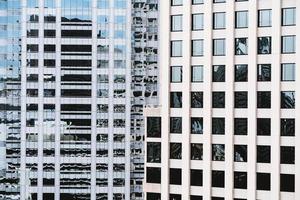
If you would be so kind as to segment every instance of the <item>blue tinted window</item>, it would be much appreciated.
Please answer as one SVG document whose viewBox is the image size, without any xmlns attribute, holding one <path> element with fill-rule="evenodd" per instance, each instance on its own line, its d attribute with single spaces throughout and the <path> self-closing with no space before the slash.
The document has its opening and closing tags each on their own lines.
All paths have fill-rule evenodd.
<svg viewBox="0 0 300 200">
<path fill-rule="evenodd" d="M 27 7 L 31 8 L 35 8 L 38 7 L 38 0 L 27 0 Z"/>
<path fill-rule="evenodd" d="M 114 6 L 115 8 L 124 9 L 126 8 L 126 0 L 115 0 L 114 2 Z"/>
</svg>

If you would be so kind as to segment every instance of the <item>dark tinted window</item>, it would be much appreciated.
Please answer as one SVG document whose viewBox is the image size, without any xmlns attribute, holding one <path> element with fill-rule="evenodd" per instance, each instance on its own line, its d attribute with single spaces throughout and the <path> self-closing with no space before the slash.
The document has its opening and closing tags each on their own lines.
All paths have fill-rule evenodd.
<svg viewBox="0 0 300 200">
<path fill-rule="evenodd" d="M 295 147 L 289 146 L 281 146 L 280 149 L 280 163 L 283 164 L 295 164 Z"/>
<path fill-rule="evenodd" d="M 225 65 L 215 65 L 213 66 L 212 75 L 212 81 L 215 82 L 225 82 Z"/>
<path fill-rule="evenodd" d="M 199 143 L 191 143 L 191 160 L 202 160 L 203 158 L 203 144 Z"/>
<path fill-rule="evenodd" d="M 213 170 L 212 173 L 212 187 L 219 187 L 224 188 L 225 179 L 225 175 L 224 171 L 219 171 Z"/>
<path fill-rule="evenodd" d="M 212 144 L 212 160 L 215 161 L 225 161 L 225 145 L 223 144 Z"/>
<path fill-rule="evenodd" d="M 171 92 L 170 95 L 170 104 L 171 108 L 181 108 L 182 106 L 182 92 Z"/>
<path fill-rule="evenodd" d="M 224 135 L 225 133 L 225 118 L 212 118 L 212 134 L 219 134 Z"/>
<path fill-rule="evenodd" d="M 203 171 L 201 170 L 191 169 L 190 173 L 191 171 L 190 179 L 191 177 L 190 181 L 190 184 L 193 186 L 202 186 L 203 184 Z"/>
<path fill-rule="evenodd" d="M 147 137 L 161 137 L 161 118 L 159 117 L 147 117 Z"/>
<path fill-rule="evenodd" d="M 295 108 L 295 92 L 291 91 L 285 91 L 281 92 L 281 108 L 286 109 L 291 109 Z"/>
<path fill-rule="evenodd" d="M 161 161 L 161 143 L 159 142 L 147 142 L 147 162 L 154 163 L 160 163 Z"/>
<path fill-rule="evenodd" d="M 225 92 L 212 92 L 212 98 L 213 98 L 212 100 L 213 108 L 225 108 Z"/>
<path fill-rule="evenodd" d="M 269 118 L 257 118 L 257 135 L 266 136 L 272 135 L 271 134 L 271 119 Z"/>
<path fill-rule="evenodd" d="M 247 189 L 247 172 L 234 172 L 234 188 L 241 189 Z"/>
<path fill-rule="evenodd" d="M 242 64 L 244 65 L 235 65 L 235 81 L 238 82 L 244 82 L 248 81 L 248 65 Z"/>
<path fill-rule="evenodd" d="M 285 192 L 295 192 L 295 175 L 291 174 L 280 174 L 280 191 Z"/>
<path fill-rule="evenodd" d="M 282 119 L 281 120 L 281 136 L 295 136 L 295 119 L 284 118 Z"/>
<path fill-rule="evenodd" d="M 181 159 L 182 157 L 182 144 L 180 143 L 170 143 L 170 159 Z"/>
<path fill-rule="evenodd" d="M 203 108 L 203 92 L 191 92 L 191 107 L 194 108 Z"/>
<path fill-rule="evenodd" d="M 247 108 L 248 106 L 248 93 L 246 92 L 235 92 L 234 95 L 234 107 L 237 108 Z"/>
<path fill-rule="evenodd" d="M 234 135 L 247 135 L 248 129 L 247 131 L 248 127 L 248 123 L 247 118 L 235 118 L 234 121 Z"/>
<path fill-rule="evenodd" d="M 170 133 L 181 133 L 182 131 L 182 118 L 180 117 L 170 117 Z"/>
<path fill-rule="evenodd" d="M 258 145 L 257 148 L 257 162 L 260 163 L 270 163 L 271 161 L 271 148 L 270 146 Z"/>
<path fill-rule="evenodd" d="M 170 180 L 170 184 L 179 185 L 181 185 L 182 181 L 182 177 L 181 170 L 182 169 L 170 168 L 170 174 L 169 176 Z"/>
<path fill-rule="evenodd" d="M 256 183 L 257 187 L 257 190 L 270 190 L 271 184 L 271 177 L 269 173 L 257 173 L 256 181 L 257 185 Z"/>
<path fill-rule="evenodd" d="M 234 145 L 234 161 L 237 162 L 247 162 L 247 145 Z"/>
<path fill-rule="evenodd" d="M 147 178 L 147 183 L 161 183 L 161 168 L 147 167 L 146 170 L 147 175 L 146 180 Z"/>
<path fill-rule="evenodd" d="M 258 40 L 258 54 L 271 54 L 271 37 L 259 37 Z"/>
<path fill-rule="evenodd" d="M 271 92 L 269 91 L 258 91 L 257 94 L 257 108 L 271 108 Z"/>
<path fill-rule="evenodd" d="M 271 81 L 271 64 L 259 64 L 257 68 L 257 81 Z"/>
<path fill-rule="evenodd" d="M 194 134 L 203 134 L 203 118 L 198 118 L 192 117 L 191 120 L 191 133 Z"/>
</svg>

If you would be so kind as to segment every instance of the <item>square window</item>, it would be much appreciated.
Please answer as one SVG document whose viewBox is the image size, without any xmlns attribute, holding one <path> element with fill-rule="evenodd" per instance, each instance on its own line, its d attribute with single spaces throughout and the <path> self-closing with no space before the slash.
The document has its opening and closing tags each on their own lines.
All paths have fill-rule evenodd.
<svg viewBox="0 0 300 200">
<path fill-rule="evenodd" d="M 224 12 L 215 12 L 217 13 L 213 13 L 213 28 L 216 29 L 225 29 L 226 25 L 226 13 Z"/>
<path fill-rule="evenodd" d="M 180 117 L 170 117 L 170 133 L 182 133 L 182 118 Z"/>
<path fill-rule="evenodd" d="M 196 117 L 192 117 L 191 120 L 191 133 L 194 134 L 203 134 L 203 118 Z"/>
<path fill-rule="evenodd" d="M 199 143 L 191 143 L 191 160 L 202 160 L 203 158 L 203 144 Z"/>
<path fill-rule="evenodd" d="M 247 189 L 247 172 L 236 172 L 235 170 L 234 175 L 234 188 L 241 189 Z"/>
<path fill-rule="evenodd" d="M 223 135 L 225 134 L 225 118 L 212 118 L 212 134 Z"/>
<path fill-rule="evenodd" d="M 271 81 L 271 64 L 258 64 L 257 67 L 257 81 Z"/>
<path fill-rule="evenodd" d="M 289 146 L 281 146 L 280 149 L 280 163 L 283 164 L 295 164 L 295 147 Z"/>
<path fill-rule="evenodd" d="M 258 91 L 257 94 L 257 108 L 271 108 L 271 92 L 269 91 Z"/>
<path fill-rule="evenodd" d="M 212 92 L 212 98 L 213 98 L 212 100 L 213 108 L 225 108 L 225 92 Z"/>
<path fill-rule="evenodd" d="M 296 25 L 296 8 L 283 8 L 282 11 L 282 26 L 292 26 Z"/>
<path fill-rule="evenodd" d="M 247 108 L 248 106 L 248 92 L 234 92 L 234 107 L 237 108 Z"/>
<path fill-rule="evenodd" d="M 257 163 L 270 163 L 271 161 L 271 148 L 270 146 L 258 145 L 257 146 Z"/>
<path fill-rule="evenodd" d="M 258 54 L 271 54 L 272 47 L 271 44 L 272 43 L 271 39 L 272 41 L 271 37 L 258 37 Z"/>
<path fill-rule="evenodd" d="M 271 178 L 270 173 L 257 173 L 256 176 L 257 174 L 256 183 L 256 189 L 259 190 L 265 190 L 269 191 L 271 187 Z"/>
<path fill-rule="evenodd" d="M 191 172 L 190 177 L 190 185 L 193 186 L 203 186 L 203 171 L 201 170 L 191 169 L 190 172 Z"/>
<path fill-rule="evenodd" d="M 225 182 L 225 173 L 226 172 L 222 171 L 213 170 L 212 173 L 212 183 L 211 181 L 212 187 L 217 187 L 224 188 Z"/>
<path fill-rule="evenodd" d="M 284 109 L 294 109 L 295 107 L 295 92 L 293 91 L 282 91 L 281 94 L 281 108 Z"/>
<path fill-rule="evenodd" d="M 295 81 L 295 64 L 293 63 L 286 63 L 281 65 L 281 81 Z"/>
<path fill-rule="evenodd" d="M 295 136 L 295 119 L 288 118 L 285 118 L 281 119 L 281 136 Z"/>
<path fill-rule="evenodd" d="M 180 143 L 170 143 L 170 159 L 181 159 L 182 157 L 182 144 Z"/>
<path fill-rule="evenodd" d="M 257 118 L 257 135 L 260 136 L 270 136 L 271 134 L 271 119 L 269 118 Z"/>
<path fill-rule="evenodd" d="M 213 65 L 212 76 L 212 81 L 215 82 L 225 82 L 225 65 Z"/>
<path fill-rule="evenodd" d="M 192 82 L 203 82 L 203 66 L 201 65 L 194 65 L 196 66 L 192 66 L 191 74 L 191 78 Z"/>
<path fill-rule="evenodd" d="M 203 56 L 203 40 L 201 39 L 197 40 L 192 40 L 192 46 L 191 44 L 192 49 L 192 53 L 191 51 L 192 56 Z"/>
<path fill-rule="evenodd" d="M 161 143 L 159 142 L 147 142 L 147 162 L 150 163 L 160 163 L 161 161 Z"/>
<path fill-rule="evenodd" d="M 192 30 L 194 31 L 199 30 L 203 30 L 204 26 L 204 22 L 203 19 L 204 21 L 203 13 L 198 13 L 200 14 L 192 14 Z"/>
<path fill-rule="evenodd" d="M 147 137 L 161 137 L 161 117 L 147 117 Z"/>
<path fill-rule="evenodd" d="M 239 64 L 241 65 L 235 65 L 235 82 L 247 82 L 248 80 L 248 65 L 244 64 Z"/>
<path fill-rule="evenodd" d="M 295 192 L 295 175 L 293 174 L 280 174 L 280 191 L 285 192 Z"/>
<path fill-rule="evenodd" d="M 268 9 L 264 10 L 259 10 L 258 13 L 258 23 L 259 27 L 268 27 L 272 26 L 272 10 Z"/>
<path fill-rule="evenodd" d="M 225 161 L 225 145 L 223 144 L 212 144 L 212 160 L 215 161 Z"/>
<path fill-rule="evenodd" d="M 235 27 L 238 28 L 247 28 L 248 26 L 248 11 L 236 11 L 235 14 Z"/>
<path fill-rule="evenodd" d="M 203 92 L 191 92 L 191 107 L 194 108 L 203 108 Z"/>
<path fill-rule="evenodd" d="M 282 36 L 281 45 L 281 53 L 284 54 L 295 53 L 296 47 L 296 37 L 294 36 Z"/>
<path fill-rule="evenodd" d="M 182 92 L 171 92 L 170 95 L 170 107 L 173 108 L 182 108 Z"/>
<path fill-rule="evenodd" d="M 182 17 L 183 19 L 182 15 L 172 15 L 171 18 L 171 31 L 174 32 L 182 31 Z"/>
<path fill-rule="evenodd" d="M 235 41 L 235 55 L 247 55 L 248 53 L 248 38 L 236 38 Z"/>
<path fill-rule="evenodd" d="M 248 123 L 247 118 L 235 118 L 234 121 L 234 135 L 247 135 L 248 129 Z"/>
<path fill-rule="evenodd" d="M 176 40 L 178 41 L 171 41 L 171 57 L 182 57 L 182 41 L 180 40 Z"/>
<path fill-rule="evenodd" d="M 170 184 L 177 185 L 181 185 L 182 183 L 182 172 L 180 168 L 170 168 L 170 176 L 169 174 L 170 181 L 169 179 Z"/>
<path fill-rule="evenodd" d="M 149 183 L 161 183 L 161 168 L 153 167 L 147 167 L 146 170 L 146 182 Z"/>
<path fill-rule="evenodd" d="M 216 56 L 225 56 L 226 49 L 225 40 L 226 39 L 213 39 L 213 55 Z"/>
<path fill-rule="evenodd" d="M 178 83 L 182 82 L 182 66 L 171 66 L 171 76 L 170 78 L 172 83 Z"/>
<path fill-rule="evenodd" d="M 234 161 L 237 162 L 247 162 L 247 145 L 234 145 Z"/>
</svg>

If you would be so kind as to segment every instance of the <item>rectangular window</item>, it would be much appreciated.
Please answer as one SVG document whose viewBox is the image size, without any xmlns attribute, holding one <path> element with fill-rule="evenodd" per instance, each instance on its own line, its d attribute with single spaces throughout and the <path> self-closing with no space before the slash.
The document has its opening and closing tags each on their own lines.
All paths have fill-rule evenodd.
<svg viewBox="0 0 300 200">
<path fill-rule="evenodd" d="M 182 0 L 171 0 L 171 5 L 174 6 L 178 6 L 182 5 Z"/>
<path fill-rule="evenodd" d="M 257 108 L 262 108 L 266 109 L 267 108 L 271 108 L 271 92 L 269 91 L 258 91 L 257 94 Z"/>
<path fill-rule="evenodd" d="M 257 176 L 256 179 L 256 189 L 259 190 L 267 190 L 267 191 L 271 189 L 271 174 L 269 173 L 257 173 L 256 176 Z"/>
<path fill-rule="evenodd" d="M 161 183 L 161 168 L 153 167 L 147 167 L 146 170 L 146 182 L 149 183 Z"/>
<path fill-rule="evenodd" d="M 219 171 L 213 170 L 211 174 L 212 175 L 212 179 L 211 181 L 212 187 L 215 187 L 224 188 L 225 184 L 225 172 L 223 171 Z M 218 200 L 216 199 L 220 200 L 222 198 L 216 197 L 212 197 L 212 200 Z"/>
<path fill-rule="evenodd" d="M 191 143 L 191 160 L 202 160 L 203 158 L 203 144 L 201 143 Z"/>
<path fill-rule="evenodd" d="M 245 90 L 245 92 L 239 91 L 240 92 L 235 92 L 234 95 L 234 108 L 239 108 L 239 109 L 243 108 L 247 108 L 248 106 L 248 94 Z"/>
<path fill-rule="evenodd" d="M 247 189 L 247 172 L 236 172 L 235 170 L 234 175 L 234 188 L 241 189 Z"/>
<path fill-rule="evenodd" d="M 199 40 L 192 40 L 192 53 L 191 51 L 192 56 L 203 56 L 203 40 L 201 39 L 197 39 Z"/>
<path fill-rule="evenodd" d="M 238 28 L 247 28 L 248 26 L 248 11 L 236 11 L 235 14 L 235 27 Z"/>
<path fill-rule="evenodd" d="M 271 81 L 271 64 L 258 64 L 257 67 L 257 81 Z"/>
<path fill-rule="evenodd" d="M 281 136 L 295 136 L 295 119 L 291 118 L 282 118 L 280 123 L 281 129 Z"/>
<path fill-rule="evenodd" d="M 225 92 L 212 92 L 212 107 L 215 108 L 225 108 Z"/>
<path fill-rule="evenodd" d="M 295 147 L 293 146 L 281 146 L 280 149 L 280 163 L 283 164 L 295 164 Z"/>
<path fill-rule="evenodd" d="M 281 65 L 281 81 L 295 81 L 295 64 L 293 63 L 286 63 Z"/>
<path fill-rule="evenodd" d="M 182 144 L 180 143 L 170 143 L 170 159 L 181 159 L 182 157 Z"/>
<path fill-rule="evenodd" d="M 173 108 L 181 108 L 182 106 L 182 92 L 171 92 L 170 95 L 170 107 Z"/>
<path fill-rule="evenodd" d="M 213 65 L 212 76 L 212 81 L 215 82 L 225 82 L 225 65 Z"/>
<path fill-rule="evenodd" d="M 269 118 L 257 118 L 257 129 L 256 131 L 258 136 L 270 136 L 271 134 L 271 119 Z"/>
<path fill-rule="evenodd" d="M 191 92 L 191 108 L 203 108 L 203 92 Z"/>
<path fill-rule="evenodd" d="M 225 43 L 225 39 L 213 39 L 213 55 L 216 56 L 225 56 L 226 48 Z"/>
<path fill-rule="evenodd" d="M 192 117 L 191 120 L 191 133 L 194 134 L 203 134 L 203 118 L 196 117 Z"/>
<path fill-rule="evenodd" d="M 226 25 L 226 13 L 224 12 L 216 12 L 218 13 L 213 13 L 213 28 L 216 29 L 225 29 Z"/>
<path fill-rule="evenodd" d="M 293 193 L 295 192 L 295 175 L 293 174 L 280 174 L 280 191 L 284 192 L 288 192 Z"/>
<path fill-rule="evenodd" d="M 171 66 L 171 78 L 170 78 L 172 83 L 178 83 L 182 82 L 182 66 Z"/>
<path fill-rule="evenodd" d="M 294 36 L 282 36 L 281 47 L 281 53 L 286 54 L 291 53 L 295 53 L 296 47 L 296 37 Z"/>
<path fill-rule="evenodd" d="M 170 168 L 169 178 L 170 180 L 169 179 L 169 184 L 174 185 L 181 185 L 182 183 L 182 173 L 181 168 Z"/>
<path fill-rule="evenodd" d="M 270 163 L 271 161 L 271 146 L 261 145 L 257 145 L 257 163 Z"/>
<path fill-rule="evenodd" d="M 203 82 L 203 66 L 201 65 L 195 65 L 197 66 L 192 66 L 191 74 L 191 78 L 192 82 Z"/>
<path fill-rule="evenodd" d="M 199 30 L 203 30 L 204 27 L 203 18 L 204 20 L 203 15 L 202 13 L 198 14 L 192 14 L 192 30 L 194 31 Z"/>
<path fill-rule="evenodd" d="M 292 26 L 296 25 L 296 8 L 283 8 L 282 11 L 282 26 Z"/>
<path fill-rule="evenodd" d="M 247 135 L 248 129 L 248 122 L 247 118 L 235 118 L 234 121 L 234 135 Z"/>
<path fill-rule="evenodd" d="M 180 117 L 170 117 L 170 133 L 182 133 L 182 118 Z"/>
<path fill-rule="evenodd" d="M 147 162 L 150 163 L 160 163 L 161 161 L 161 143 L 159 142 L 148 142 L 147 145 Z"/>
<path fill-rule="evenodd" d="M 271 46 L 271 37 L 259 37 L 258 40 L 258 54 L 271 54 L 272 47 Z"/>
<path fill-rule="evenodd" d="M 217 118 L 213 117 L 212 120 L 212 134 L 217 135 L 225 135 L 225 118 Z"/>
<path fill-rule="evenodd" d="M 295 92 L 293 91 L 282 91 L 281 94 L 281 108 L 284 109 L 294 109 L 295 107 Z"/>
<path fill-rule="evenodd" d="M 172 15 L 171 18 L 171 31 L 175 32 L 178 31 L 182 31 L 182 15 Z"/>
<path fill-rule="evenodd" d="M 237 162 L 247 162 L 247 145 L 234 145 L 234 161 Z"/>
<path fill-rule="evenodd" d="M 190 172 L 191 172 L 190 181 L 190 185 L 193 186 L 202 186 L 203 184 L 203 171 L 201 170 L 191 169 Z"/>
<path fill-rule="evenodd" d="M 215 161 L 225 161 L 225 144 L 212 144 L 212 160 Z"/>
<path fill-rule="evenodd" d="M 266 9 L 264 10 L 259 10 L 258 13 L 258 26 L 261 27 L 268 27 L 272 26 L 272 10 L 270 9 Z"/>
<path fill-rule="evenodd" d="M 199 4 L 203 4 L 204 2 L 204 0 L 192 0 L 192 4 L 194 5 Z"/>
<path fill-rule="evenodd" d="M 247 55 L 248 53 L 248 38 L 236 38 L 235 41 L 235 55 Z"/>
<path fill-rule="evenodd" d="M 178 41 L 171 41 L 171 57 L 181 57 L 182 55 L 182 41 L 180 40 L 176 40 Z"/>
<path fill-rule="evenodd" d="M 147 117 L 147 137 L 152 137 L 157 138 L 161 137 L 161 117 Z"/>
<path fill-rule="evenodd" d="M 246 64 L 241 64 L 239 65 L 235 65 L 235 82 L 247 82 L 248 80 L 248 65 Z"/>
</svg>

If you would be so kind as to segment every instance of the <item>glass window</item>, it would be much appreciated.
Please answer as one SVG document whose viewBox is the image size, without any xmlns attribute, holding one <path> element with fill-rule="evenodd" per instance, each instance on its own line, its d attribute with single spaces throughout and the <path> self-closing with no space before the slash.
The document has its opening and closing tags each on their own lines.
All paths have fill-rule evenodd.
<svg viewBox="0 0 300 200">
<path fill-rule="evenodd" d="M 247 108 L 248 106 L 248 92 L 244 91 L 239 91 L 241 92 L 235 92 L 234 95 L 234 108 Z"/>
<path fill-rule="evenodd" d="M 169 200 L 181 200 L 182 199 L 180 194 L 169 194 Z"/>
<path fill-rule="evenodd" d="M 147 162 L 152 163 L 160 163 L 161 161 L 161 143 L 159 142 L 147 142 Z"/>
<path fill-rule="evenodd" d="M 247 189 L 247 172 L 236 172 L 235 170 L 234 175 L 234 188 L 241 189 Z"/>
<path fill-rule="evenodd" d="M 182 118 L 180 117 L 170 117 L 170 133 L 182 133 Z"/>
<path fill-rule="evenodd" d="M 182 55 L 182 41 L 176 40 L 178 41 L 171 41 L 171 57 L 181 57 Z"/>
<path fill-rule="evenodd" d="M 177 83 L 182 82 L 182 66 L 171 66 L 171 82 L 173 83 Z"/>
<path fill-rule="evenodd" d="M 191 143 L 191 160 L 202 160 L 203 158 L 203 144 L 199 143 Z"/>
<path fill-rule="evenodd" d="M 257 118 L 257 135 L 260 136 L 270 136 L 271 134 L 271 119 L 269 118 Z"/>
<path fill-rule="evenodd" d="M 225 92 L 212 92 L 212 104 L 213 108 L 225 108 Z"/>
<path fill-rule="evenodd" d="M 247 28 L 248 26 L 248 11 L 236 11 L 235 14 L 235 27 L 238 28 Z"/>
<path fill-rule="evenodd" d="M 171 5 L 173 6 L 182 5 L 182 0 L 172 0 Z"/>
<path fill-rule="evenodd" d="M 147 199 L 148 200 L 160 200 L 161 198 L 161 194 L 159 193 L 152 193 L 148 192 L 146 193 Z"/>
<path fill-rule="evenodd" d="M 223 144 L 212 144 L 212 160 L 215 161 L 225 161 L 225 145 Z"/>
<path fill-rule="evenodd" d="M 212 76 L 212 81 L 215 82 L 225 82 L 225 65 L 213 65 Z"/>
<path fill-rule="evenodd" d="M 127 0 L 115 0 L 114 5 L 115 8 L 120 9 L 125 9 L 127 6 Z"/>
<path fill-rule="evenodd" d="M 161 117 L 147 117 L 147 137 L 161 137 Z"/>
<path fill-rule="evenodd" d="M 194 108 L 203 108 L 203 92 L 191 92 L 191 107 Z"/>
<path fill-rule="evenodd" d="M 257 94 L 257 108 L 271 108 L 271 92 L 269 91 L 258 91 Z"/>
<path fill-rule="evenodd" d="M 38 8 L 38 0 L 27 0 L 27 7 L 30 8 Z"/>
<path fill-rule="evenodd" d="M 258 54 L 271 54 L 271 37 L 259 37 L 258 40 Z"/>
<path fill-rule="evenodd" d="M 281 81 L 295 81 L 295 64 L 293 63 L 286 63 L 281 65 Z"/>
<path fill-rule="evenodd" d="M 270 163 L 271 161 L 271 146 L 257 145 L 257 163 Z"/>
<path fill-rule="evenodd" d="M 213 55 L 216 56 L 225 56 L 226 49 L 225 44 L 225 39 L 213 39 Z"/>
<path fill-rule="evenodd" d="M 227 1 L 225 0 L 213 0 L 213 3 L 225 3 Z"/>
<path fill-rule="evenodd" d="M 248 65 L 244 64 L 240 64 L 242 65 L 235 65 L 235 82 L 247 82 L 248 80 Z"/>
<path fill-rule="evenodd" d="M 171 108 L 181 108 L 182 106 L 182 92 L 171 92 L 170 95 L 170 104 Z"/>
<path fill-rule="evenodd" d="M 212 182 L 211 180 L 212 187 L 219 187 L 224 188 L 225 184 L 225 173 L 224 171 L 220 171 L 212 170 Z"/>
<path fill-rule="evenodd" d="M 248 129 L 248 125 L 247 118 L 235 118 L 234 121 L 234 135 L 247 135 Z"/>
<path fill-rule="evenodd" d="M 203 4 L 205 2 L 202 0 L 192 0 L 192 4 L 194 5 L 199 4 Z"/>
<path fill-rule="evenodd" d="M 161 168 L 155 167 L 147 167 L 146 170 L 146 182 L 149 183 L 161 183 Z"/>
<path fill-rule="evenodd" d="M 256 176 L 257 176 L 256 179 L 256 189 L 259 190 L 270 190 L 271 186 L 271 177 L 270 173 L 257 173 Z"/>
<path fill-rule="evenodd" d="M 295 119 L 289 118 L 282 118 L 281 121 L 281 136 L 295 136 Z"/>
<path fill-rule="evenodd" d="M 202 196 L 194 195 L 190 195 L 190 200 L 203 200 L 203 197 Z"/>
<path fill-rule="evenodd" d="M 191 133 L 194 134 L 203 134 L 203 118 L 196 117 L 192 117 L 191 120 Z"/>
<path fill-rule="evenodd" d="M 171 18 L 171 31 L 175 32 L 176 31 L 182 31 L 182 15 L 172 15 Z"/>
<path fill-rule="evenodd" d="M 226 25 L 226 13 L 224 12 L 216 12 L 218 13 L 213 13 L 213 28 L 216 29 L 225 29 Z"/>
<path fill-rule="evenodd" d="M 286 53 L 295 53 L 296 47 L 296 40 L 295 36 L 282 36 L 282 40 L 281 51 L 283 54 Z"/>
<path fill-rule="evenodd" d="M 169 180 L 169 184 L 177 185 L 181 185 L 182 183 L 182 173 L 181 168 L 170 168 Z"/>
<path fill-rule="evenodd" d="M 295 164 L 295 147 L 291 146 L 281 146 L 280 149 L 280 163 L 283 164 Z"/>
<path fill-rule="evenodd" d="M 170 143 L 170 159 L 181 159 L 182 157 L 182 144 L 180 143 Z"/>
<path fill-rule="evenodd" d="M 97 3 L 97 8 L 104 9 L 108 8 L 109 4 L 109 0 L 98 0 Z"/>
<path fill-rule="evenodd" d="M 193 186 L 202 186 L 203 184 L 203 171 L 201 170 L 191 169 L 190 172 L 191 172 L 190 177 L 190 185 Z"/>
<path fill-rule="evenodd" d="M 44 7 L 47 8 L 54 8 L 55 6 L 55 0 L 44 0 Z"/>
<path fill-rule="evenodd" d="M 281 108 L 284 109 L 294 109 L 295 107 L 295 92 L 293 91 L 282 91 L 281 94 Z"/>
<path fill-rule="evenodd" d="M 258 64 L 257 67 L 257 81 L 271 81 L 271 64 Z"/>
<path fill-rule="evenodd" d="M 203 66 L 201 65 L 194 65 L 196 66 L 192 66 L 191 74 L 191 78 L 192 82 L 203 82 Z"/>
<path fill-rule="evenodd" d="M 248 38 L 236 38 L 235 41 L 235 55 L 247 55 L 248 53 Z"/>
<path fill-rule="evenodd" d="M 192 56 L 203 56 L 203 40 L 201 39 L 197 40 L 192 40 Z"/>
<path fill-rule="evenodd" d="M 283 8 L 282 11 L 282 26 L 291 26 L 296 25 L 296 8 Z"/>
<path fill-rule="evenodd" d="M 225 134 L 225 118 L 212 118 L 212 134 L 223 135 Z"/>
<path fill-rule="evenodd" d="M 259 27 L 268 27 L 272 26 L 272 10 L 268 9 L 264 10 L 259 10 L 258 13 L 258 21 L 259 19 L 258 23 Z"/>
<path fill-rule="evenodd" d="M 293 174 L 280 174 L 280 191 L 285 192 L 295 192 L 295 175 Z"/>
<path fill-rule="evenodd" d="M 247 145 L 234 145 L 234 161 L 237 162 L 247 162 Z"/>
<path fill-rule="evenodd" d="M 203 30 L 204 26 L 203 17 L 203 13 L 199 13 L 201 14 L 192 14 L 192 29 L 193 31 L 198 30 Z"/>
</svg>

